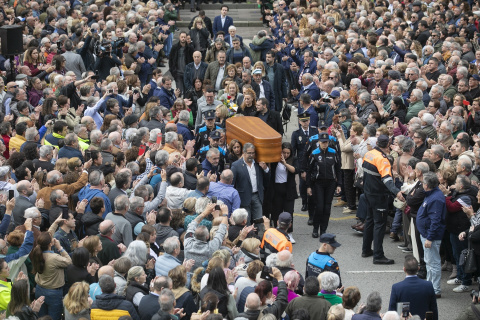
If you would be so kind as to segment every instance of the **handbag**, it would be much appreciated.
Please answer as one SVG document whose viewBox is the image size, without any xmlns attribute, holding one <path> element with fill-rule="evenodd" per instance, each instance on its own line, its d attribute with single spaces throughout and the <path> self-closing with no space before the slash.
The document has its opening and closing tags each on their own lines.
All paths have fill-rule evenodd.
<svg viewBox="0 0 480 320">
<path fill-rule="evenodd" d="M 468 249 L 466 249 L 462 250 L 461 255 L 460 253 L 459 265 L 463 266 L 465 274 L 466 273 L 475 273 L 477 270 L 476 259 L 474 251 L 474 249 L 471 249 L 470 243 L 470 238 L 469 236 L 468 245 Z"/>
</svg>

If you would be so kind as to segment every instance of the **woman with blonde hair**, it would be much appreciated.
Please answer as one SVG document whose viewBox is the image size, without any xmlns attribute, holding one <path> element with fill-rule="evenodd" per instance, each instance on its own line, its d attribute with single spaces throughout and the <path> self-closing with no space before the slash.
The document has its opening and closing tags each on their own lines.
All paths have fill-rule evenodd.
<svg viewBox="0 0 480 320">
<path fill-rule="evenodd" d="M 171 109 L 170 108 L 170 113 L 172 120 L 172 122 L 176 123 L 178 122 L 178 118 L 180 111 L 185 110 L 189 111 L 190 116 L 188 124 L 189 127 L 193 127 L 194 123 L 193 122 L 193 116 L 192 112 L 187 106 L 183 98 L 177 98 L 174 103 Z"/>
<path fill-rule="evenodd" d="M 422 47 L 421 43 L 417 40 L 413 40 L 411 45 L 410 48 L 413 54 L 414 54 L 419 58 L 423 57 L 422 56 Z"/>
<path fill-rule="evenodd" d="M 254 90 L 249 88 L 244 91 L 243 95 L 244 95 L 243 99 L 243 103 L 240 106 L 237 111 L 237 113 L 242 114 L 245 116 L 253 116 L 257 113 L 256 106 L 256 95 L 254 91 Z"/>
<path fill-rule="evenodd" d="M 229 110 L 225 105 L 221 104 L 216 107 L 215 115 L 216 117 L 216 125 L 220 127 L 225 128 L 226 124 L 225 122 L 226 120 L 229 116 Z"/>
<path fill-rule="evenodd" d="M 81 282 L 77 282 L 72 285 L 63 300 L 65 320 L 75 320 L 83 318 L 90 319 L 90 308 L 93 301 L 89 296 L 89 284 L 83 281 Z"/>
<path fill-rule="evenodd" d="M 238 83 L 234 78 L 234 81 L 232 81 L 226 85 L 224 92 L 220 97 L 219 100 L 222 101 L 226 100 L 227 98 L 238 106 L 242 104 L 243 102 L 243 94 L 239 92 L 239 88 Z M 233 65 L 228 65 L 227 70 L 230 66 L 229 72 L 232 74 L 235 68 Z"/>
<path fill-rule="evenodd" d="M 141 300 L 144 296 L 149 294 L 149 289 L 145 284 L 147 279 L 147 275 L 141 266 L 134 266 L 128 271 L 127 280 L 127 285 L 125 290 L 126 300 L 132 302 L 137 309 Z"/>
<path fill-rule="evenodd" d="M 245 263 L 247 266 L 250 262 L 261 259 L 260 258 L 260 247 L 261 241 L 256 238 L 246 238 L 242 243 L 241 247 L 241 251 L 244 255 Z"/>
<path fill-rule="evenodd" d="M 195 51 L 201 51 L 203 60 L 205 58 L 207 49 L 209 44 L 208 37 L 209 39 L 209 33 L 203 20 L 200 16 L 194 19 L 191 30 L 189 32 Z"/>
<path fill-rule="evenodd" d="M 55 164 L 54 170 L 57 170 L 61 172 L 63 176 L 64 175 L 67 174 L 68 170 L 68 165 L 67 167 L 68 159 L 69 158 L 61 158 L 57 160 Z"/>
<path fill-rule="evenodd" d="M 187 271 L 183 265 L 179 265 L 168 272 L 168 276 L 172 279 L 172 291 L 174 294 L 176 303 L 175 307 L 182 309 L 185 314 L 185 318 L 189 319 L 192 313 L 195 313 L 198 309 L 196 305 L 191 291 L 186 288 L 187 280 Z"/>
<path fill-rule="evenodd" d="M 331 306 L 327 314 L 327 320 L 344 320 L 345 315 L 345 311 L 342 305 L 341 304 L 337 304 L 332 306 Z"/>
<path fill-rule="evenodd" d="M 89 251 L 90 255 L 90 260 L 94 260 L 101 268 L 102 264 L 100 260 L 97 256 L 99 252 L 103 249 L 99 236 L 95 235 L 96 236 L 90 236 L 85 238 L 83 243 L 83 247 L 87 249 Z"/>
</svg>

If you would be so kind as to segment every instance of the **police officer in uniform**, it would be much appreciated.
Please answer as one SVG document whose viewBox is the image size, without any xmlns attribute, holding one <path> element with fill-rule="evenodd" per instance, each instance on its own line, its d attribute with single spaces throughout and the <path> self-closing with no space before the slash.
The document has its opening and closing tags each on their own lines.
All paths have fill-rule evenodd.
<svg viewBox="0 0 480 320">
<path fill-rule="evenodd" d="M 289 236 L 287 230 L 291 227 L 292 223 L 292 215 L 287 212 L 283 212 L 278 216 L 277 228 L 270 228 L 265 231 L 260 247 L 265 255 L 267 256 L 272 253 L 277 253 L 284 250 L 288 250 L 292 253 L 292 244 Z"/>
<path fill-rule="evenodd" d="M 211 132 L 222 128 L 215 125 L 215 110 L 207 110 L 203 114 L 205 120 L 205 124 L 197 129 L 195 137 L 195 149 L 197 152 L 203 147 L 209 145 L 209 137 Z"/>
<path fill-rule="evenodd" d="M 305 112 L 298 115 L 299 122 L 300 128 L 292 133 L 291 141 L 293 152 L 293 156 L 295 156 L 301 161 L 303 158 L 308 142 L 310 138 L 318 133 L 317 128 L 310 126 L 310 116 L 308 112 Z M 299 182 L 299 186 L 300 194 L 302 201 L 302 211 L 307 211 L 307 196 L 305 183 L 305 179 L 300 178 Z"/>
<path fill-rule="evenodd" d="M 326 133 L 319 134 L 319 146 L 310 153 L 306 174 L 307 195 L 315 197 L 315 211 L 313 217 L 313 229 L 312 238 L 319 238 L 319 229 L 321 234 L 326 233 L 330 216 L 332 203 L 335 191 L 340 188 L 340 173 L 341 163 L 337 155 L 337 151 L 329 146 L 330 140 L 330 136 Z"/>
<path fill-rule="evenodd" d="M 389 150 L 389 138 L 385 135 L 380 135 L 377 139 L 377 146 L 373 149 L 365 154 L 362 165 L 364 172 L 364 191 L 366 203 L 366 218 L 364 228 L 363 236 L 362 257 L 368 257 L 373 256 L 373 264 L 394 264 L 394 260 L 385 257 L 383 249 L 383 243 L 388 215 L 387 210 L 388 206 L 391 201 L 390 194 L 396 195 L 398 199 L 404 201 L 401 191 L 395 186 L 391 171 L 391 164 L 387 157 Z M 371 248 L 373 242 L 374 247 L 373 252 Z"/>
<path fill-rule="evenodd" d="M 303 155 L 303 159 L 299 158 L 300 160 L 301 178 L 306 180 L 306 172 L 308 168 L 308 164 L 310 155 L 318 146 L 319 135 L 324 133 L 328 134 L 327 130 L 328 128 L 324 120 L 320 120 L 318 123 L 318 133 L 310 137 L 307 143 L 305 151 Z M 315 211 L 315 198 L 307 194 L 308 204 L 308 212 L 309 216 L 308 225 L 313 225 L 313 218 Z M 336 151 L 336 155 L 339 163 L 341 164 L 341 155 L 340 148 L 338 140 L 334 137 L 329 135 L 329 142 L 328 146 Z"/>
<path fill-rule="evenodd" d="M 321 247 L 318 250 L 310 254 L 308 258 L 307 258 L 305 278 L 312 276 L 317 277 L 321 272 L 328 271 L 336 273 L 340 277 L 340 282 L 339 287 L 342 287 L 339 266 L 336 260 L 330 256 L 336 251 L 334 250 L 342 245 L 336 241 L 334 234 L 326 233 L 320 236 Z"/>
<path fill-rule="evenodd" d="M 208 151 L 211 148 L 217 148 L 220 152 L 220 163 L 225 163 L 225 159 L 227 158 L 227 151 L 223 148 L 219 146 L 219 142 L 222 136 L 220 132 L 216 130 L 211 132 L 209 138 L 208 137 L 209 143 L 209 144 L 199 149 L 197 153 L 196 158 L 201 162 L 202 162 L 206 159 L 206 155 Z"/>
</svg>

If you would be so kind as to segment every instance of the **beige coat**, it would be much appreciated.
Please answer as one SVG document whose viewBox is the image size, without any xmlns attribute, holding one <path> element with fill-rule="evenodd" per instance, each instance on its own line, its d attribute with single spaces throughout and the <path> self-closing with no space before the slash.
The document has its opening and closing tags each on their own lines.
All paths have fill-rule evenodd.
<svg viewBox="0 0 480 320">
<path fill-rule="evenodd" d="M 351 170 L 355 169 L 353 151 L 351 142 L 350 138 L 346 140 L 344 135 L 343 130 L 338 130 L 342 132 L 341 133 L 339 139 L 340 148 L 341 152 L 341 158 L 342 164 L 341 169 L 346 170 Z"/>
</svg>

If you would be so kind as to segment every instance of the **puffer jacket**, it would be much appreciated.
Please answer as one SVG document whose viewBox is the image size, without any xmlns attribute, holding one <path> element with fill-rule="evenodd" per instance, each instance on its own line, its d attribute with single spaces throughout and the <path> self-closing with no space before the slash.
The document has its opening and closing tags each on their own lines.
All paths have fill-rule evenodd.
<svg viewBox="0 0 480 320">
<path fill-rule="evenodd" d="M 135 320 L 140 320 L 140 319 L 132 303 L 125 300 L 125 298 L 115 294 L 111 293 L 104 293 L 97 296 L 91 307 L 91 320 L 106 320 L 117 319 L 122 316 L 129 315 Z"/>
</svg>

